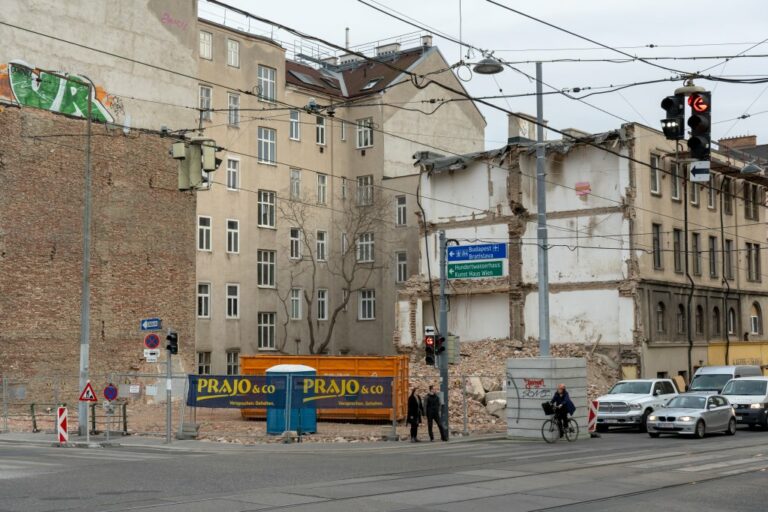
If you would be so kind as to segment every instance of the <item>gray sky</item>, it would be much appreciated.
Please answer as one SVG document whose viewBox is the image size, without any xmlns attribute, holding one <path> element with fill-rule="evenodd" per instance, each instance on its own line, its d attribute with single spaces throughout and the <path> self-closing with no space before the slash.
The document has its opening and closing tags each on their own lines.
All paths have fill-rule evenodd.
<svg viewBox="0 0 768 512">
<path fill-rule="evenodd" d="M 640 1 L 553 0 L 536 2 L 498 0 L 504 4 L 612 47 L 624 47 L 625 52 L 642 57 L 733 56 L 768 38 L 768 4 L 760 0 L 691 2 L 650 0 Z M 461 0 L 461 20 L 458 0 L 376 0 L 386 6 L 458 39 L 460 28 L 464 42 L 494 52 L 496 56 L 508 61 L 564 59 L 624 59 L 622 55 L 543 25 L 482 0 Z M 230 4 L 343 46 L 347 26 L 353 46 L 418 30 L 353 0 L 281 0 L 277 2 L 230 0 Z M 544 113 L 551 126 L 561 129 L 571 127 L 594 133 L 616 128 L 627 119 L 657 128 L 664 113 L 658 104 L 683 83 L 677 81 L 633 87 L 585 99 L 610 114 L 559 95 L 545 96 Z M 733 84 L 701 80 L 696 82 L 713 92 L 713 138 L 749 134 L 758 135 L 758 143 L 768 143 L 768 111 L 768 90 L 768 84 Z M 674 77 L 675 73 L 640 62 L 620 63 L 543 63 L 544 82 L 557 88 L 600 87 Z M 707 73 L 737 79 L 768 75 L 768 58 L 738 58 L 724 64 L 722 60 L 664 60 L 651 62 L 679 70 L 696 71 L 718 64 Z M 475 74 L 465 85 L 471 95 L 519 94 L 535 92 L 535 83 L 509 68 L 494 78 Z M 505 143 L 507 135 L 506 114 L 482 106 L 487 122 L 486 147 L 496 147 Z M 516 112 L 535 113 L 535 97 L 491 100 L 498 105 Z M 467 50 L 436 35 L 435 42 L 451 65 L 465 57 Z M 768 54 L 768 41 L 748 51 L 747 55 Z M 272 36 L 292 43 L 296 37 L 278 30 Z M 514 65 L 532 76 L 535 72 L 534 63 Z M 214 5 L 200 2 L 201 16 L 207 11 L 219 12 Z M 746 113 L 756 114 L 748 119 L 725 122 Z M 474 51 L 469 61 L 481 58 Z M 547 138 L 559 138 L 551 132 Z M 648 48 L 649 43 L 660 47 Z"/>
</svg>

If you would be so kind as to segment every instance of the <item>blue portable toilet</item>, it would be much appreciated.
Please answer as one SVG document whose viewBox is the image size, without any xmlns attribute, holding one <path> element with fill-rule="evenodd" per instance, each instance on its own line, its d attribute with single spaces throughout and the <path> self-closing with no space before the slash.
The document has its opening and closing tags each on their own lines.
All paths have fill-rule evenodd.
<svg viewBox="0 0 768 512">
<path fill-rule="evenodd" d="M 266 370 L 267 377 L 284 377 L 286 382 L 285 391 L 285 403 L 284 407 L 267 408 L 267 434 L 279 435 L 286 431 L 295 431 L 303 433 L 317 433 L 317 412 L 313 401 L 308 405 L 302 403 L 298 400 L 291 400 L 294 396 L 294 387 L 300 388 L 304 377 L 315 377 L 318 371 L 306 365 L 288 364 L 280 364 Z"/>
</svg>

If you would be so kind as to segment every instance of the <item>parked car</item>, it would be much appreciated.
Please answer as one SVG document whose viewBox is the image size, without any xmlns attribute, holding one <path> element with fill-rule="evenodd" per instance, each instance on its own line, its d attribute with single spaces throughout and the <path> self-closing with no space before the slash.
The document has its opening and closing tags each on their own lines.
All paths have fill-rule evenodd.
<svg viewBox="0 0 768 512">
<path fill-rule="evenodd" d="M 762 376 L 762 369 L 758 366 L 744 365 L 742 366 L 707 366 L 701 367 L 696 371 L 689 387 L 689 392 L 708 392 L 714 394 L 720 393 L 727 382 L 732 379 L 751 376 Z"/>
<path fill-rule="evenodd" d="M 623 380 L 616 383 L 606 395 L 598 397 L 597 431 L 605 432 L 612 426 L 629 426 L 638 427 L 641 431 L 645 430 L 648 416 L 670 399 L 678 395 L 678 392 L 673 381 L 669 379 L 637 379 L 633 380 Z"/>
<path fill-rule="evenodd" d="M 768 377 L 741 377 L 743 378 L 733 379 L 728 382 L 723 389 L 722 395 L 726 397 L 735 409 L 736 419 L 738 423 L 746 424 L 752 427 L 759 425 L 768 429 Z"/>
<path fill-rule="evenodd" d="M 718 395 L 687 393 L 676 397 L 671 400 L 663 407 L 647 418 L 647 431 L 650 437 L 656 438 L 663 433 L 668 433 L 686 435 L 692 435 L 698 438 L 703 438 L 707 433 L 718 432 L 723 432 L 729 435 L 734 435 L 736 431 L 736 419 L 733 407 L 724 396 Z"/>
</svg>

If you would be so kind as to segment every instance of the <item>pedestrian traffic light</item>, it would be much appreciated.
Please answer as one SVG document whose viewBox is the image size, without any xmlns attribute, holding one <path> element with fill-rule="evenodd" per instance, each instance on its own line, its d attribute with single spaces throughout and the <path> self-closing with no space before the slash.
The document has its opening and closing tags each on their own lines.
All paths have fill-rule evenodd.
<svg viewBox="0 0 768 512">
<path fill-rule="evenodd" d="M 427 365 L 435 365 L 435 337 L 430 335 L 424 337 L 425 355 L 425 361 Z"/>
<path fill-rule="evenodd" d="M 178 354 L 178 334 L 175 332 L 169 332 L 166 338 L 168 343 L 166 348 L 169 350 L 170 354 Z"/>
<path fill-rule="evenodd" d="M 666 118 L 661 120 L 662 129 L 665 136 L 668 140 L 680 140 L 684 138 L 685 132 L 683 124 L 685 111 L 685 99 L 684 95 L 680 94 L 679 95 L 669 96 L 663 99 L 660 106 L 666 111 Z"/>
<path fill-rule="evenodd" d="M 691 114 L 687 123 L 691 130 L 691 136 L 687 141 L 691 157 L 697 160 L 706 161 L 710 160 L 711 128 L 711 92 L 698 92 L 690 95 L 688 99 L 688 103 L 691 108 Z"/>
<path fill-rule="evenodd" d="M 435 351 L 438 355 L 445 351 L 446 347 L 445 346 L 445 337 L 441 336 L 439 336 L 436 341 L 436 351 Z"/>
</svg>

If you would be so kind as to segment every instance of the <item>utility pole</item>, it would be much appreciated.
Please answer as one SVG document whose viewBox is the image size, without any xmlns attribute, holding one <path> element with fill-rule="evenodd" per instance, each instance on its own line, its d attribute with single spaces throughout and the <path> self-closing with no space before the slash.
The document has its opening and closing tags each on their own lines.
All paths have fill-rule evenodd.
<svg viewBox="0 0 768 512">
<path fill-rule="evenodd" d="M 83 233 L 82 277 L 81 290 L 80 338 L 79 388 L 83 391 L 89 380 L 89 347 L 90 325 L 90 258 L 91 236 L 92 200 L 91 137 L 92 97 L 93 91 L 91 83 L 87 81 L 88 90 L 87 113 L 87 130 L 85 154 L 84 191 L 83 225 L 82 229 Z M 88 434 L 87 417 L 88 402 L 80 401 L 78 408 L 78 432 L 80 436 Z"/>
<path fill-rule="evenodd" d="M 547 250 L 548 238 L 546 220 L 546 206 L 545 167 L 546 161 L 543 122 L 542 63 L 537 61 L 536 66 L 537 121 L 536 166 L 537 201 L 537 214 L 538 226 L 537 230 L 538 276 L 539 345 L 540 357 L 549 357 L 550 353 L 549 293 L 548 272 L 548 255 Z"/>
<path fill-rule="evenodd" d="M 439 306 L 438 337 L 445 337 L 447 342 L 448 327 L 447 323 L 447 298 L 445 292 L 447 282 L 446 239 L 446 235 L 444 230 L 439 230 L 439 247 L 440 285 Z M 449 397 L 448 366 L 448 350 L 438 354 L 438 360 L 441 384 L 441 393 L 443 397 L 443 403 L 441 409 L 441 420 L 447 440 L 449 436 L 449 420 L 448 415 L 449 409 L 448 405 Z"/>
</svg>

